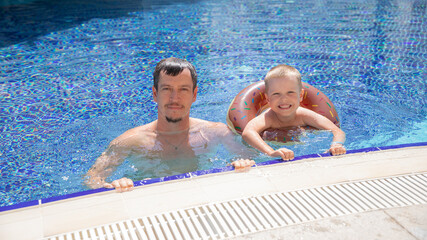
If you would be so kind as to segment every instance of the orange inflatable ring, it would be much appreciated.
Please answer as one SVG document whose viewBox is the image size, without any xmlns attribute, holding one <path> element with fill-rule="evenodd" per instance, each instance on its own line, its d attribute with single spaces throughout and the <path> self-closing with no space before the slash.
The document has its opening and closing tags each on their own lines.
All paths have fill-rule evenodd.
<svg viewBox="0 0 427 240">
<path fill-rule="evenodd" d="M 248 86 L 239 92 L 231 103 L 227 113 L 227 123 L 231 130 L 236 133 L 241 134 L 243 130 L 249 121 L 260 114 L 269 107 L 268 102 L 264 95 L 265 89 L 264 81 L 259 81 Z M 307 83 L 303 82 L 302 84 L 303 88 L 303 98 L 300 104 L 300 106 L 314 111 L 326 117 L 339 127 L 339 123 L 340 123 L 338 115 L 334 106 L 326 95 L 316 88 Z M 282 135 L 280 138 L 282 142 L 287 142 L 286 135 Z M 278 140 L 276 136 L 275 140 Z M 270 138 L 265 140 L 271 140 Z"/>
</svg>

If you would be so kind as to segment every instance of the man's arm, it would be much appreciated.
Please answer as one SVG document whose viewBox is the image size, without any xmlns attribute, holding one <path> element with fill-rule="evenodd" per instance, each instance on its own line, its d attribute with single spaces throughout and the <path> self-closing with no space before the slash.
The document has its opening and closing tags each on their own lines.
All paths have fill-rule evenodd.
<svg viewBox="0 0 427 240">
<path fill-rule="evenodd" d="M 117 140 L 113 140 L 105 152 L 102 153 L 100 157 L 99 156 L 94 164 L 89 170 L 86 175 L 86 179 L 85 184 L 91 188 L 98 188 L 106 186 L 106 178 L 108 178 L 124 160 L 127 155 L 128 151 L 124 151 L 120 145 Z"/>
<path fill-rule="evenodd" d="M 256 155 L 257 153 L 254 149 L 249 147 L 243 143 L 237 135 L 230 130 L 228 126 L 222 123 L 219 123 L 221 124 L 217 126 L 217 130 L 215 131 L 218 135 L 220 141 L 228 151 L 244 158 L 250 158 Z"/>
<path fill-rule="evenodd" d="M 236 135 L 228 128 L 228 126 L 223 123 L 213 123 L 210 127 L 211 131 L 215 136 L 218 140 L 218 142 L 222 143 L 225 148 L 230 152 L 242 157 L 236 160 L 232 160 L 231 165 L 234 166 L 236 171 L 245 171 L 249 170 L 251 166 L 255 165 L 255 161 L 248 158 L 255 156 L 256 152 L 254 149 L 248 147 L 241 142 L 236 139 Z"/>
<path fill-rule="evenodd" d="M 122 178 L 108 183 L 105 181 L 116 169 L 132 152 L 135 147 L 141 148 L 145 147 L 145 143 L 148 138 L 143 126 L 128 130 L 124 133 L 112 141 L 106 151 L 97 159 L 95 163 L 90 169 L 86 175 L 87 178 L 86 183 L 90 188 L 97 188 L 101 187 L 110 188 L 115 188 L 119 192 L 132 190 L 134 186 L 132 180 L 127 178 Z"/>
</svg>

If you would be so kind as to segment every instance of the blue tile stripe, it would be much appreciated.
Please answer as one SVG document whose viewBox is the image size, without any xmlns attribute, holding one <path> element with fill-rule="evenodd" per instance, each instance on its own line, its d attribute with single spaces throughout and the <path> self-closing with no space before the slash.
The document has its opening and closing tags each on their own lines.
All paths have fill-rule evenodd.
<svg viewBox="0 0 427 240">
<path fill-rule="evenodd" d="M 0 207 L 0 212 L 12 210 L 23 208 L 40 205 L 39 200 L 34 200 L 32 201 L 24 202 L 12 205 Z"/>
<path fill-rule="evenodd" d="M 41 204 L 44 204 L 61 200 L 84 196 L 96 193 L 104 192 L 113 190 L 114 189 L 100 188 L 98 189 L 94 189 L 78 192 L 64 195 L 51 197 L 47 198 L 41 199 Z"/>
<path fill-rule="evenodd" d="M 65 195 L 46 198 L 40 200 L 36 200 L 5 206 L 0 207 L 0 212 L 14 210 L 23 208 L 30 207 L 62 200 L 78 197 L 84 196 L 107 191 L 112 191 L 113 189 L 100 188 L 98 189 L 93 189 L 80 192 L 73 193 Z M 230 166 L 226 166 L 226 167 L 203 170 L 187 173 L 159 178 L 143 180 L 134 182 L 135 187 L 139 186 L 148 185 L 156 183 L 188 178 L 210 174 L 217 173 L 233 171 L 234 167 Z M 348 150 L 347 154 L 359 153 L 404 148 L 422 146 L 427 146 L 427 142 L 420 142 L 418 143 L 402 144 L 398 145 L 379 147 L 374 147 L 352 150 Z M 331 156 L 330 153 L 322 153 L 320 154 L 313 154 L 295 157 L 292 161 L 296 161 L 309 158 L 327 157 Z M 272 165 L 284 162 L 283 160 L 279 159 L 275 159 L 267 161 L 258 163 L 253 167 L 259 166 L 263 166 Z"/>
</svg>

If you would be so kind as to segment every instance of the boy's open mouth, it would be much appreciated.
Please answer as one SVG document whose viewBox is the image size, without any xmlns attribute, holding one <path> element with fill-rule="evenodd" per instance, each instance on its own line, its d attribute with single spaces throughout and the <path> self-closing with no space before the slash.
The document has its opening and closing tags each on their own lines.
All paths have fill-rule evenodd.
<svg viewBox="0 0 427 240">
<path fill-rule="evenodd" d="M 281 109 L 285 109 L 283 110 L 290 109 L 292 105 L 288 105 L 282 104 L 284 105 L 279 105 L 278 108 Z"/>
</svg>

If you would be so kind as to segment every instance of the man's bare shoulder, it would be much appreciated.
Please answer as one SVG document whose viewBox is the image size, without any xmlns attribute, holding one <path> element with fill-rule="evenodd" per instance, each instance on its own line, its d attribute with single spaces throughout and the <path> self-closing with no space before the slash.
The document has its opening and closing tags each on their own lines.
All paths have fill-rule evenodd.
<svg viewBox="0 0 427 240">
<path fill-rule="evenodd" d="M 152 123 L 151 123 L 144 125 L 133 128 L 126 131 L 112 141 L 112 144 L 117 144 L 130 146 L 136 144 L 137 144 L 145 139 L 151 138 L 152 135 L 154 135 L 154 131 L 152 129 Z"/>
<path fill-rule="evenodd" d="M 206 131 L 224 130 L 228 129 L 227 125 L 221 122 L 214 122 L 201 119 L 193 118 L 191 118 L 191 122 L 192 130 L 201 131 L 201 130 Z"/>
</svg>

